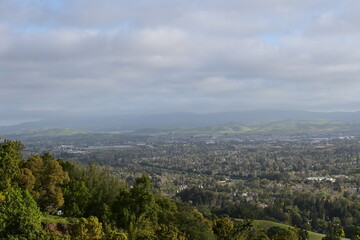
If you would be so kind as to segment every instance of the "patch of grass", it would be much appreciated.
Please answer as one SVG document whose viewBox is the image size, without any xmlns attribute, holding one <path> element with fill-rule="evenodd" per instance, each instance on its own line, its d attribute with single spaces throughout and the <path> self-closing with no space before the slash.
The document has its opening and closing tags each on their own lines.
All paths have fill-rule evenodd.
<svg viewBox="0 0 360 240">
<path fill-rule="evenodd" d="M 325 235 L 323 234 L 312 232 L 309 231 L 309 240 L 321 240 Z M 347 238 L 343 238 L 341 239 L 345 239 Z"/>
<path fill-rule="evenodd" d="M 254 223 L 266 229 L 270 228 L 271 227 L 280 227 L 286 229 L 287 229 L 292 226 L 275 222 L 271 221 L 263 220 L 254 220 Z M 322 234 L 313 232 L 309 231 L 308 230 L 309 236 L 309 240 L 320 240 L 326 235 Z M 344 240 L 350 240 L 347 238 L 341 238 Z"/>
<path fill-rule="evenodd" d="M 43 214 L 41 222 L 45 224 L 55 224 L 60 223 L 67 224 L 71 224 L 71 223 L 73 219 L 66 217 L 59 216 L 47 214 Z"/>
<path fill-rule="evenodd" d="M 268 229 L 266 228 L 274 227 L 278 227 L 286 229 L 290 227 L 290 225 L 288 225 L 284 224 L 271 221 L 265 220 L 253 220 L 255 224 L 256 224 L 262 227 Z"/>
</svg>

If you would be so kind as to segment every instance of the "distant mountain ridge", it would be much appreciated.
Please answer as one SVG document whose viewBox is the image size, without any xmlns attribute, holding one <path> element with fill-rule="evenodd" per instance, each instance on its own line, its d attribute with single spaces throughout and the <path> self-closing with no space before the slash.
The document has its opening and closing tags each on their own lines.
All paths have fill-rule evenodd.
<svg viewBox="0 0 360 240">
<path fill-rule="evenodd" d="M 169 129 L 149 128 L 139 129 L 131 133 L 133 134 L 140 135 L 154 135 L 152 136 L 168 134 L 190 134 L 194 136 L 201 135 L 214 135 L 214 136 L 227 134 L 232 135 L 236 134 L 257 135 L 261 134 L 270 135 L 282 135 L 305 134 L 341 134 L 360 135 L 360 123 L 347 123 L 338 121 L 316 120 L 290 120 L 286 121 L 278 121 L 267 123 L 257 123 L 222 125 L 218 125 L 203 127 L 189 128 Z"/>
<path fill-rule="evenodd" d="M 194 113 L 175 113 L 159 114 L 137 115 L 119 115 L 97 116 L 79 116 L 65 117 L 59 116 L 55 118 L 50 118 L 34 122 L 27 122 L 11 126 L 4 126 L 0 127 L 0 133 L 10 133 L 49 128 L 64 128 L 94 131 L 109 131 L 132 130 L 149 128 L 162 129 L 195 128 L 218 126 L 229 126 L 242 125 L 252 123 L 267 123 L 285 121 L 313 120 L 336 121 L 352 124 L 360 123 L 360 112 L 332 112 L 328 113 L 301 111 L 261 110 L 257 111 L 230 112 L 218 113 L 206 113 L 202 114 Z"/>
</svg>

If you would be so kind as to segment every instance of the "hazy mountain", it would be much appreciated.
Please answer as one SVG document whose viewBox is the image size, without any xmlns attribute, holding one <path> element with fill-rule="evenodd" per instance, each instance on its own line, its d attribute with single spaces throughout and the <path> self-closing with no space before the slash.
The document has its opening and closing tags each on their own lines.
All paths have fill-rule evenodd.
<svg viewBox="0 0 360 240">
<path fill-rule="evenodd" d="M 79 116 L 50 118 L 39 121 L 23 123 L 11 126 L 6 126 L 0 127 L 0 133 L 17 132 L 47 128 L 67 128 L 84 130 L 103 131 L 136 130 L 134 129 L 149 128 L 171 129 L 176 128 L 187 128 L 204 127 L 218 125 L 232 125 L 248 123 L 264 123 L 277 121 L 300 120 L 316 120 L 339 121 L 346 123 L 360 123 L 360 112 L 337 112 L 325 113 L 301 111 L 291 111 L 266 110 L 262 111 L 252 111 L 236 112 L 214 113 L 199 114 L 193 113 L 173 113 L 163 114 L 141 115 L 118 115 L 96 116 Z"/>
</svg>

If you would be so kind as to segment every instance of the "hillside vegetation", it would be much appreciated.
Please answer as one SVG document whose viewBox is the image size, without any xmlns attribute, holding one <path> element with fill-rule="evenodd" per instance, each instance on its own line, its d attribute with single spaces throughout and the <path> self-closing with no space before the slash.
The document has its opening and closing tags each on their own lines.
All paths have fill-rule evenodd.
<svg viewBox="0 0 360 240">
<path fill-rule="evenodd" d="M 185 189 L 174 199 L 160 195 L 158 189 L 154 188 L 150 177 L 144 174 L 128 182 L 115 175 L 114 169 L 98 166 L 94 164 L 87 165 L 75 164 L 55 158 L 49 153 L 31 156 L 24 160 L 21 151 L 24 146 L 18 141 L 4 140 L 0 145 L 0 239 L 24 240 L 47 239 L 51 240 L 64 239 L 74 239 L 147 240 L 204 240 L 270 240 L 305 240 L 318 235 L 309 232 L 304 228 L 291 227 L 263 221 L 239 220 L 230 217 L 240 211 L 244 217 L 266 211 L 248 202 L 238 202 L 234 205 L 224 204 L 224 208 L 206 209 L 206 199 L 211 200 L 213 193 L 200 189 Z M 339 239 L 345 234 L 342 228 L 337 222 L 330 222 L 327 226 L 327 234 L 324 239 Z M 291 214 L 283 212 L 275 212 L 289 218 L 292 222 L 300 221 L 296 211 Z M 281 211 L 276 205 L 273 210 Z M 203 203 L 197 206 L 197 201 Z"/>
</svg>

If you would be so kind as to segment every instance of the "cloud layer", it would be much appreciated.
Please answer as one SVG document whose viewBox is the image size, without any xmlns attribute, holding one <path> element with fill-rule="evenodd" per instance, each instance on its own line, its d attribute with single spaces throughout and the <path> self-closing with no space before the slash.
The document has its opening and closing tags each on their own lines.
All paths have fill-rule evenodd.
<svg viewBox="0 0 360 240">
<path fill-rule="evenodd" d="M 360 110 L 360 51 L 359 2 L 352 0 L 335 1 L 331 0 L 279 0 L 275 1 L 261 0 L 246 1 L 240 0 L 201 0 L 195 1 L 165 0 L 140 1 L 114 0 L 0 0 L 0 124 L 18 120 L 42 118 L 53 114 L 92 113 L 139 113 L 188 111 L 197 112 L 237 111 L 253 109 L 298 109 L 327 111 L 338 110 L 351 111 Z"/>
</svg>

